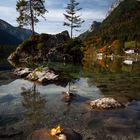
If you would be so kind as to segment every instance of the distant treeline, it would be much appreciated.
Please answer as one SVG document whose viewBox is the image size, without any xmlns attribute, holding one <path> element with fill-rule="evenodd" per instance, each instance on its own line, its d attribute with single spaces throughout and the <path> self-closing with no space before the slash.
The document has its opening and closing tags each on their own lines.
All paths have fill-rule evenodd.
<svg viewBox="0 0 140 140">
<path fill-rule="evenodd" d="M 102 43 L 105 44 L 112 42 L 115 40 L 120 40 L 125 42 L 128 41 L 136 40 L 136 41 L 140 40 L 140 25 L 139 27 L 140 19 L 140 15 L 139 11 L 140 7 L 140 2 L 136 0 L 124 0 L 114 9 L 113 10 L 103 21 L 99 27 L 94 29 L 94 31 L 89 33 L 87 36 L 87 38 L 96 37 L 101 38 Z"/>
</svg>

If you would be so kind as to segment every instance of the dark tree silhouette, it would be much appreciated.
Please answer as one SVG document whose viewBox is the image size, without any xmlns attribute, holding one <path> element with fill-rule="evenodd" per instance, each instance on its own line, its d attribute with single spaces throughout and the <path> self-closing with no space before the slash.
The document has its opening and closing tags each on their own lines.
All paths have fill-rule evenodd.
<svg viewBox="0 0 140 140">
<path fill-rule="evenodd" d="M 45 116 L 46 116 L 45 113 L 46 100 L 45 97 L 44 97 L 40 94 L 41 93 L 37 91 L 36 87 L 35 83 L 31 89 L 27 89 L 23 87 L 22 90 L 21 97 L 22 95 L 22 104 L 26 111 L 25 113 L 26 117 L 26 121 L 27 119 L 28 121 L 31 126 L 33 130 L 45 125 L 45 122 L 47 122 Z"/>
</svg>

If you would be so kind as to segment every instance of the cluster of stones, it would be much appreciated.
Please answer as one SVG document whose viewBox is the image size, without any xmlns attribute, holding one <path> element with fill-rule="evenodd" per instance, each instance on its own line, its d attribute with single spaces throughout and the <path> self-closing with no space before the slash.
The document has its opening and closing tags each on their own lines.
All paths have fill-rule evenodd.
<svg viewBox="0 0 140 140">
<path fill-rule="evenodd" d="M 55 74 L 55 72 L 51 70 L 47 67 L 39 67 L 41 68 L 37 68 L 33 70 L 29 68 L 19 68 L 15 69 L 14 74 L 21 77 L 25 78 L 29 80 L 34 81 L 41 83 L 44 83 L 50 81 L 57 80 L 59 75 Z"/>
<path fill-rule="evenodd" d="M 90 102 L 91 107 L 95 109 L 113 109 L 123 107 L 123 105 L 113 98 L 111 97 L 104 97 L 106 98 L 101 98 Z"/>
</svg>

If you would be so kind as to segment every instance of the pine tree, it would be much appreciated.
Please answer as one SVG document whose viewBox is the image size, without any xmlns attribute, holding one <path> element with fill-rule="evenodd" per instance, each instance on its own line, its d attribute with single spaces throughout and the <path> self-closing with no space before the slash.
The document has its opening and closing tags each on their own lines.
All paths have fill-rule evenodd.
<svg viewBox="0 0 140 140">
<path fill-rule="evenodd" d="M 34 34 L 34 27 L 37 22 L 39 22 L 38 17 L 40 16 L 44 18 L 44 16 L 43 16 L 47 10 L 46 10 L 44 5 L 45 1 L 46 0 L 18 0 L 16 5 L 16 9 L 19 13 L 19 17 L 17 18 L 17 22 L 18 22 L 20 27 L 27 26 L 31 26 L 32 32 L 33 36 Z"/>
<path fill-rule="evenodd" d="M 64 26 L 66 26 L 70 27 L 71 33 L 71 39 L 73 36 L 73 30 L 75 27 L 76 32 L 77 31 L 79 30 L 76 28 L 80 28 L 82 24 L 82 23 L 85 21 L 81 19 L 79 14 L 78 16 L 77 13 L 77 12 L 81 10 L 83 8 L 78 8 L 79 3 L 77 2 L 75 1 L 77 0 L 70 0 L 70 2 L 71 3 L 67 4 L 66 11 L 66 15 L 64 12 L 64 16 L 67 21 L 65 23 L 64 21 Z"/>
</svg>

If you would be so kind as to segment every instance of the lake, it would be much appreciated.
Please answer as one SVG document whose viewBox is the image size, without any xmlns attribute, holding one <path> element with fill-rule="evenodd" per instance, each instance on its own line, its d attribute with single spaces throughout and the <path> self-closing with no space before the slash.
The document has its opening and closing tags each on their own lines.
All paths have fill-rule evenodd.
<svg viewBox="0 0 140 140">
<path fill-rule="evenodd" d="M 53 83 L 46 85 L 42 85 L 16 77 L 13 73 L 14 68 L 5 60 L 0 60 L 0 130 L 4 131 L 9 128 L 15 128 L 23 132 L 22 134 L 4 138 L 1 137 L 0 140 L 25 140 L 28 135 L 35 130 L 43 128 L 47 128 L 50 129 L 58 125 L 60 125 L 65 128 L 71 128 L 82 135 L 84 140 L 140 140 L 140 70 L 140 60 L 132 58 L 100 58 L 93 59 L 93 56 L 87 56 L 84 60 L 82 65 L 59 63 L 48 63 L 43 65 L 58 71 L 63 75 L 65 80 L 61 81 L 58 83 Z M 107 96 L 116 98 L 121 102 L 125 103 L 127 105 L 123 108 L 112 110 L 92 110 L 88 103 L 91 100 L 97 99 L 101 97 L 109 97 Z M 76 97 L 70 100 L 66 100 L 63 95 L 62 92 L 68 91 L 69 87 L 76 95 Z"/>
</svg>

